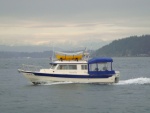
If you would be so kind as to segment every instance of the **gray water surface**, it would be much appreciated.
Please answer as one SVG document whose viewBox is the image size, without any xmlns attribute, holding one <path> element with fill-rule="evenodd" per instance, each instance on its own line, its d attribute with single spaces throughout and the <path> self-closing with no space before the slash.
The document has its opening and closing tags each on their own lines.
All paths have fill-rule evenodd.
<svg viewBox="0 0 150 113">
<path fill-rule="evenodd" d="M 41 85 L 36 86 L 31 84 L 23 75 L 17 72 L 17 69 L 23 64 L 39 65 L 48 68 L 49 66 L 49 59 L 35 59 L 29 58 L 19 59 L 0 59 L 0 112 L 3 113 L 150 113 L 150 58 L 145 58 L 141 57 L 135 58 L 130 58 L 114 58 L 114 70 L 118 70 L 121 74 L 120 81 L 118 84 L 112 85 L 88 84 L 83 84 L 67 83 L 63 82 L 53 84 L 49 83 Z"/>
</svg>

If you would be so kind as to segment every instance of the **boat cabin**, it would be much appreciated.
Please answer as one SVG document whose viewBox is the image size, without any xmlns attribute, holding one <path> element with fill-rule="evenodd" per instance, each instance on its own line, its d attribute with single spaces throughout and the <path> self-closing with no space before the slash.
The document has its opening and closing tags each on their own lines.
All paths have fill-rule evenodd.
<svg viewBox="0 0 150 113">
<path fill-rule="evenodd" d="M 112 68 L 112 64 L 113 60 L 112 58 L 94 58 L 88 61 L 88 74 L 91 75 L 97 76 L 98 75 L 110 75 L 115 74 L 115 72 Z"/>
<path fill-rule="evenodd" d="M 54 72 L 59 74 L 63 73 L 66 74 L 79 74 L 84 75 L 82 74 L 87 75 L 87 71 L 88 69 L 87 62 L 85 61 L 55 61 L 57 62 L 50 63 L 51 67 L 51 68 L 53 71 Z"/>
</svg>

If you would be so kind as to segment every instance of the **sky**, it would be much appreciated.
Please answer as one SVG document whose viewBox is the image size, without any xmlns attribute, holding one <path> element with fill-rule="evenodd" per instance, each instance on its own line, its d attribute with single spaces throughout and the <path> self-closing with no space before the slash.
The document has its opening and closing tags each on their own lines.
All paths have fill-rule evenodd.
<svg viewBox="0 0 150 113">
<path fill-rule="evenodd" d="M 150 0 L 0 0 L 0 45 L 17 46 L 47 46 L 70 47 L 74 46 L 75 47 L 83 47 L 88 46 L 91 48 L 98 48 L 114 40 L 136 35 L 150 34 Z"/>
</svg>

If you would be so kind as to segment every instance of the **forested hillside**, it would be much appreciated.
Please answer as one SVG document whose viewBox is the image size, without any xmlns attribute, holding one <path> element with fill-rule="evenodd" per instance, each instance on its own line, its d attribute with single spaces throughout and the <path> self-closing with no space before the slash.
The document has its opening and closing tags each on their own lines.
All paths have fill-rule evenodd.
<svg viewBox="0 0 150 113">
<path fill-rule="evenodd" d="M 94 54 L 94 56 L 120 56 L 118 57 L 125 56 L 150 56 L 150 35 L 145 35 L 141 36 L 132 36 L 127 38 L 116 40 L 115 40 L 111 43 L 108 45 L 104 46 L 96 51 Z"/>
</svg>

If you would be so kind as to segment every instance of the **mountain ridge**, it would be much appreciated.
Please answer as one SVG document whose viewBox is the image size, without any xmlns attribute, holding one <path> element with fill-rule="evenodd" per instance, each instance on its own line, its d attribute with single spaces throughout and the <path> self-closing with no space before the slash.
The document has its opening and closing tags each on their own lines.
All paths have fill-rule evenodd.
<svg viewBox="0 0 150 113">
<path fill-rule="evenodd" d="M 96 52 L 92 55 L 95 57 L 98 56 L 102 56 L 119 57 L 146 57 L 150 56 L 150 35 L 143 35 L 141 36 L 132 36 L 125 38 L 112 41 L 110 44 L 106 45 L 99 49 L 95 51 Z"/>
</svg>

